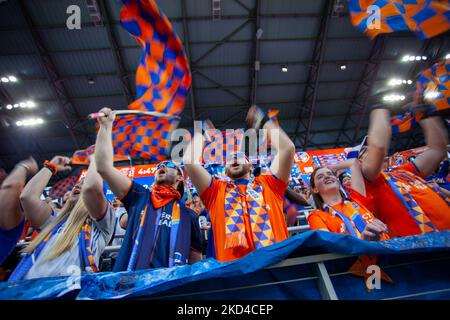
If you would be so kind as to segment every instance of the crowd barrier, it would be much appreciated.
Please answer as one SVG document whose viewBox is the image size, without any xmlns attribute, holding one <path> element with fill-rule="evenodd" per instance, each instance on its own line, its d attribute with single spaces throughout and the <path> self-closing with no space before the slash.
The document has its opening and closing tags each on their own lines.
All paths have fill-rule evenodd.
<svg viewBox="0 0 450 320">
<path fill-rule="evenodd" d="M 210 258 L 191 265 L 177 267 L 116 273 L 104 272 L 79 276 L 26 280 L 13 283 L 0 283 L 0 299 L 51 299 L 60 298 L 83 299 L 117 299 L 124 298 L 147 299 L 234 299 L 238 296 L 240 300 L 253 299 L 427 299 L 450 299 L 450 231 L 437 232 L 419 236 L 396 238 L 381 242 L 370 242 L 357 239 L 349 236 L 320 231 L 305 231 L 274 245 L 254 251 L 242 259 L 226 263 L 222 263 Z M 393 283 L 381 282 L 381 289 L 375 289 L 368 292 L 363 278 L 354 275 L 348 270 L 359 255 L 379 255 L 378 266 L 392 278 Z"/>
</svg>

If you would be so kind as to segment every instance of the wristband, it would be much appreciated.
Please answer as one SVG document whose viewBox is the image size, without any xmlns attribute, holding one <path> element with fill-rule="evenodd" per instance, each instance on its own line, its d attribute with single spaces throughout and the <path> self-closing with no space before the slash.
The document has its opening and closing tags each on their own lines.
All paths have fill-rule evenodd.
<svg viewBox="0 0 450 320">
<path fill-rule="evenodd" d="M 44 163 L 44 167 L 50 170 L 54 176 L 58 171 L 57 166 L 49 161 L 47 159 Z"/>
</svg>

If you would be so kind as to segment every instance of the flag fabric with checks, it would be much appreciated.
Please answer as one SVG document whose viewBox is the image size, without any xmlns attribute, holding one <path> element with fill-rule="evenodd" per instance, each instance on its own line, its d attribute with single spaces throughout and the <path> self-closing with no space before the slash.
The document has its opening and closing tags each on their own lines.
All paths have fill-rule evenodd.
<svg viewBox="0 0 450 320">
<path fill-rule="evenodd" d="M 143 115 L 127 115 L 117 119 L 114 126 L 112 135 L 114 150 L 114 154 L 124 155 L 141 158 L 151 159 L 159 162 L 165 159 L 168 153 L 170 146 L 170 136 L 172 132 L 177 126 L 178 122 L 171 119 L 163 118 L 159 118 Z"/>
<path fill-rule="evenodd" d="M 82 150 L 79 150 L 75 151 L 72 157 L 71 163 L 74 165 L 89 165 L 90 161 L 89 160 L 89 156 L 95 153 L 95 145 L 92 145 L 87 148 Z"/>
<path fill-rule="evenodd" d="M 391 123 L 392 133 L 395 134 L 406 132 L 408 132 L 415 124 L 419 122 L 422 117 L 421 113 L 411 111 L 407 111 L 405 114 L 392 117 L 391 117 L 390 121 Z"/>
<path fill-rule="evenodd" d="M 67 191 L 71 191 L 75 185 L 78 179 L 79 178 L 75 176 L 71 176 L 60 180 L 53 185 L 49 192 L 49 196 L 53 199 L 58 199 L 64 196 L 64 195 Z"/>
<path fill-rule="evenodd" d="M 391 33 L 397 31 L 402 31 L 409 30 L 415 33 L 421 39 L 428 39 L 443 33 L 450 29 L 450 7 L 449 0 L 348 0 L 351 22 L 356 28 L 365 33 L 371 39 L 382 33 Z"/>
<path fill-rule="evenodd" d="M 142 48 L 142 52 L 136 75 L 136 100 L 129 105 L 129 109 L 158 112 L 173 116 L 179 116 L 183 110 L 185 101 L 191 84 L 191 74 L 189 69 L 188 60 L 180 40 L 174 31 L 168 19 L 153 0 L 122 0 L 123 4 L 120 19 L 122 26 L 138 41 Z M 166 157 L 170 144 L 170 134 L 178 125 L 178 120 L 173 118 L 155 117 L 139 115 L 130 115 L 117 118 L 113 130 L 114 149 L 117 154 L 150 159 L 160 161 Z"/>
<path fill-rule="evenodd" d="M 72 157 L 71 162 L 72 165 L 89 165 L 90 163 L 89 156 L 95 153 L 95 145 L 92 145 L 87 148 L 83 150 L 79 150 L 75 151 Z M 114 162 L 119 161 L 124 161 L 128 160 L 128 157 L 123 155 L 114 155 Z"/>
<path fill-rule="evenodd" d="M 419 94 L 424 94 L 430 91 L 436 92 L 437 96 L 433 99 L 428 100 L 434 107 L 436 111 L 444 110 L 450 108 L 450 59 L 439 62 L 435 64 L 430 68 L 420 73 L 417 82 L 417 90 Z"/>
</svg>

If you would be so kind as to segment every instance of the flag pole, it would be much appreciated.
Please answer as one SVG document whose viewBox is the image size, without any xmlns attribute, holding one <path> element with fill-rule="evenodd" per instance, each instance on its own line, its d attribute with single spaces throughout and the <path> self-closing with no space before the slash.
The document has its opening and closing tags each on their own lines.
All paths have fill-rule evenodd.
<svg viewBox="0 0 450 320">
<path fill-rule="evenodd" d="M 113 111 L 116 115 L 135 114 L 141 115 L 145 115 L 163 118 L 165 118 L 182 119 L 178 116 L 172 115 L 164 113 L 153 111 L 132 110 L 113 110 Z M 88 115 L 88 119 L 93 120 L 102 117 L 106 115 L 102 112 L 95 112 L 97 113 L 92 113 Z"/>
</svg>

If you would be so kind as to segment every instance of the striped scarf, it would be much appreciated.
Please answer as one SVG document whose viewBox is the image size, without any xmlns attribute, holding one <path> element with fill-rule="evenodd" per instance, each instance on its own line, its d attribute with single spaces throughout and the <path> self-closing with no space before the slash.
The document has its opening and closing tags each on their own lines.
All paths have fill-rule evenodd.
<svg viewBox="0 0 450 320">
<path fill-rule="evenodd" d="M 402 185 L 402 181 L 406 181 L 412 184 L 417 181 L 421 180 L 419 177 L 407 171 L 401 170 L 395 170 L 397 171 L 384 172 L 382 173 L 387 182 L 397 197 L 402 203 L 416 223 L 420 229 L 422 233 L 426 233 L 435 231 L 439 231 L 437 229 L 412 196 Z M 424 185 L 427 184 L 423 181 Z"/>
<path fill-rule="evenodd" d="M 246 232 L 245 228 L 244 215 L 249 215 L 250 219 L 253 243 L 256 249 L 274 244 L 275 240 L 268 212 L 270 209 L 264 200 L 263 193 L 263 188 L 260 184 L 250 181 L 246 186 L 246 195 L 242 194 L 236 184 L 232 181 L 227 183 L 225 194 L 225 204 L 226 234 L 225 249 L 235 248 L 240 247 L 248 249 L 249 245 L 245 236 Z"/>
<path fill-rule="evenodd" d="M 186 262 L 180 253 L 176 252 L 178 243 L 177 244 L 180 228 L 180 221 L 181 214 L 179 202 L 175 201 L 172 208 L 172 216 L 170 234 L 169 260 L 168 267 L 185 264 Z M 144 250 L 143 242 L 145 227 L 150 221 L 145 220 L 150 218 L 148 217 L 149 202 L 141 212 L 140 222 L 139 225 L 134 242 L 130 258 L 128 263 L 127 270 L 128 271 L 136 270 L 137 267 L 138 257 L 141 251 Z M 153 223 L 154 227 L 153 232 L 153 240 L 150 246 L 152 248 L 149 254 L 148 259 L 150 262 L 154 254 L 155 248 L 154 244 L 158 237 L 160 228 L 159 223 L 161 215 L 166 206 L 156 209 L 156 218 Z"/>
<path fill-rule="evenodd" d="M 79 240 L 79 248 L 80 268 L 86 272 L 97 272 L 99 271 L 94 258 L 90 244 L 91 233 L 93 220 L 88 216 L 80 231 Z M 50 239 L 50 238 L 54 236 L 67 220 L 66 218 L 53 228 L 53 229 L 31 254 L 25 255 L 13 272 L 8 280 L 10 282 L 17 281 L 23 279 L 33 266 L 35 262 Z"/>
<path fill-rule="evenodd" d="M 365 221 L 359 212 L 360 206 L 354 202 L 349 201 L 345 199 L 343 207 L 351 210 L 350 218 L 345 214 L 337 210 L 331 206 L 325 204 L 323 207 L 324 211 L 330 214 L 339 216 L 343 221 L 345 225 L 348 234 L 354 237 L 361 239 L 361 235 L 364 230 L 366 226 L 366 222 Z"/>
</svg>

